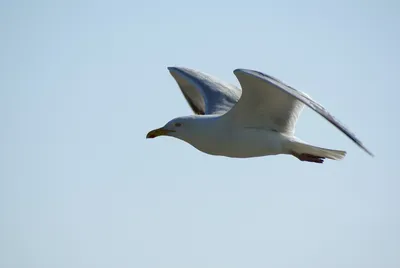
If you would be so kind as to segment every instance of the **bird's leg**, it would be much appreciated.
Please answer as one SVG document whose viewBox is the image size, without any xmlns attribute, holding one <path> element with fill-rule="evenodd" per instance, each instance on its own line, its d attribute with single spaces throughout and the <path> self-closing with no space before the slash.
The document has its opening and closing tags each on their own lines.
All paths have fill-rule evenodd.
<svg viewBox="0 0 400 268">
<path fill-rule="evenodd" d="M 304 153 L 300 154 L 293 151 L 290 153 L 301 161 L 311 162 L 316 163 L 323 163 L 325 158 L 326 157 L 321 157 L 309 154 Z"/>
</svg>

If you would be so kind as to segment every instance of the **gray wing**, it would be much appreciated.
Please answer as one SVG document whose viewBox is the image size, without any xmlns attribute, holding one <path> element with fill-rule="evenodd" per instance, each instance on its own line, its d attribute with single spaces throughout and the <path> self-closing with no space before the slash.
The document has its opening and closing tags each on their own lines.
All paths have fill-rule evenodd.
<svg viewBox="0 0 400 268">
<path fill-rule="evenodd" d="M 305 104 L 326 119 L 341 131 L 367 153 L 372 156 L 373 155 L 352 132 L 348 129 L 334 117 L 322 106 L 304 93 L 295 89 L 272 77 L 257 71 L 244 69 L 236 69 L 233 73 L 237 76 L 242 88 L 242 97 L 229 113 L 237 120 L 242 121 L 242 124 L 248 121 L 256 125 L 265 122 L 267 126 L 290 131 L 294 126 L 300 111 Z"/>
<path fill-rule="evenodd" d="M 176 81 L 181 91 L 194 113 L 201 115 L 212 114 L 222 114 L 230 110 L 234 106 L 241 96 L 241 90 L 233 85 L 227 83 L 206 73 L 183 67 L 168 67 L 168 69 Z"/>
</svg>

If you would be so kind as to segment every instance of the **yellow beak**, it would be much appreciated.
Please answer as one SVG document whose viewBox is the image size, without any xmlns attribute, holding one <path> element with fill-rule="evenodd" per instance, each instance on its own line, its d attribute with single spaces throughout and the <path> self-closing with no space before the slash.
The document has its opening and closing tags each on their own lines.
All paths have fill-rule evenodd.
<svg viewBox="0 0 400 268">
<path fill-rule="evenodd" d="M 175 131 L 162 128 L 158 128 L 160 129 L 156 129 L 149 132 L 146 136 L 147 140 L 149 138 L 155 138 L 159 136 L 166 135 L 167 135 L 172 132 L 176 132 Z"/>
</svg>

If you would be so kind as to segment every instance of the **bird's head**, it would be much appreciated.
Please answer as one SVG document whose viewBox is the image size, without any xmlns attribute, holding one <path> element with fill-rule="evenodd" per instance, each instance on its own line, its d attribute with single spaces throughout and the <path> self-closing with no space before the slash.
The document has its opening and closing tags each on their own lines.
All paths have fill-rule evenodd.
<svg viewBox="0 0 400 268">
<path fill-rule="evenodd" d="M 184 140 L 198 130 L 199 126 L 197 122 L 202 121 L 194 116 L 188 116 L 186 117 L 179 117 L 174 119 L 170 121 L 162 127 L 151 131 L 146 135 L 146 138 L 155 138 L 161 136 L 169 136 Z"/>
</svg>

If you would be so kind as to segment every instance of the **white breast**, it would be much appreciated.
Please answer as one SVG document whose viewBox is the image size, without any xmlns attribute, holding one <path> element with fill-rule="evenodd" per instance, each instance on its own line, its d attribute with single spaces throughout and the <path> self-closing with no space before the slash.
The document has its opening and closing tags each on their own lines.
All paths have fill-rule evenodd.
<svg viewBox="0 0 400 268">
<path fill-rule="evenodd" d="M 217 131 L 210 129 L 199 138 L 189 141 L 188 142 L 196 148 L 201 151 L 208 154 L 239 158 L 257 157 L 259 156 L 274 155 L 284 153 L 285 149 L 285 143 L 287 137 L 275 131 L 250 128 L 240 128 L 240 129 Z"/>
</svg>

